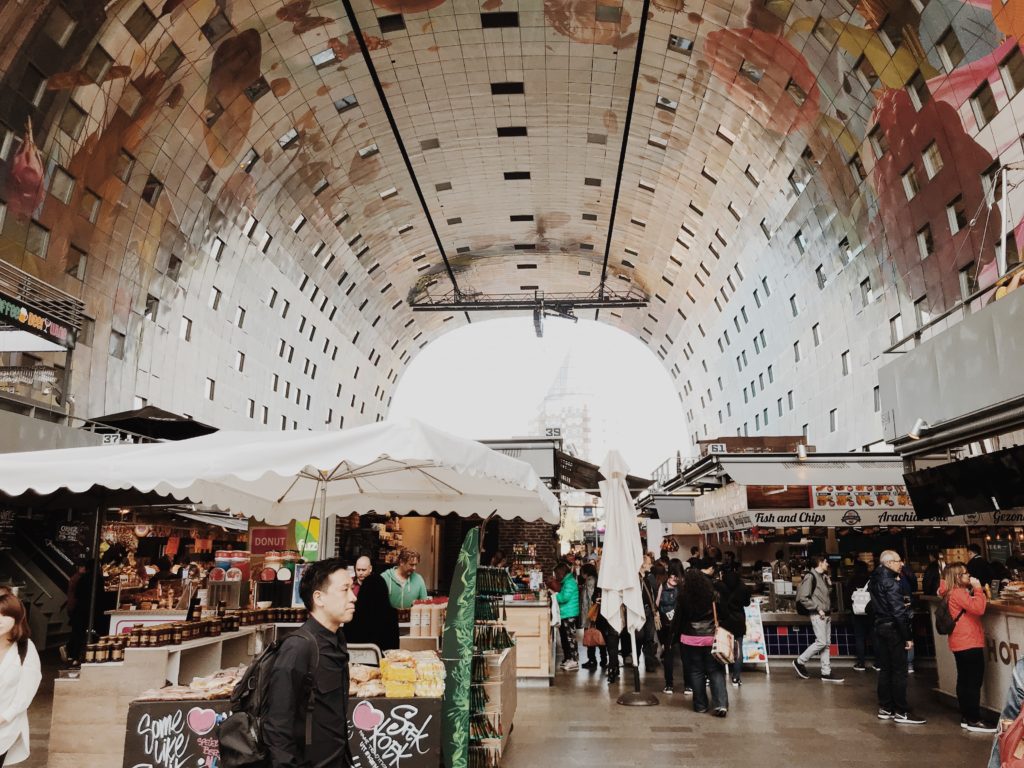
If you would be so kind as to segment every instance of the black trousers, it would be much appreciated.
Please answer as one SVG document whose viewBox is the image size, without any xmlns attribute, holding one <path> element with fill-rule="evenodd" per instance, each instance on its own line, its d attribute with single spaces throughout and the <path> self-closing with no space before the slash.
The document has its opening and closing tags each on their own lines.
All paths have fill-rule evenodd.
<svg viewBox="0 0 1024 768">
<path fill-rule="evenodd" d="M 972 648 L 954 652 L 957 670 L 956 693 L 962 719 L 968 722 L 976 722 L 981 719 L 980 704 L 980 696 L 983 683 L 985 666 L 984 655 L 984 648 Z"/>
<path fill-rule="evenodd" d="M 578 650 L 576 633 L 578 628 L 579 622 L 578 617 L 562 618 L 559 627 L 559 631 L 564 661 L 578 661 Z"/>
<path fill-rule="evenodd" d="M 874 645 L 877 665 L 879 665 L 877 691 L 880 708 L 891 712 L 906 713 L 908 709 L 906 694 L 908 675 L 907 649 L 898 628 L 894 623 L 877 623 L 875 627 Z"/>
</svg>

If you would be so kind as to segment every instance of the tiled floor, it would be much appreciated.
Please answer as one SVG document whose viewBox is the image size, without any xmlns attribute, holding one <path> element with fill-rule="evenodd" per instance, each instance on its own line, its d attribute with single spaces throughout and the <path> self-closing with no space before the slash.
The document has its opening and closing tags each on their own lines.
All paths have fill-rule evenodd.
<svg viewBox="0 0 1024 768">
<path fill-rule="evenodd" d="M 655 693 L 661 703 L 655 707 L 623 707 L 614 702 L 619 693 L 632 689 L 631 673 L 610 689 L 597 672 L 559 673 L 553 688 L 520 688 L 515 727 L 501 768 L 539 768 L 547 766 L 579 766 L 587 768 L 620 768 L 637 765 L 698 765 L 702 768 L 736 768 L 740 766 L 786 766 L 790 768 L 848 768 L 870 766 L 885 768 L 984 768 L 992 737 L 962 732 L 957 711 L 940 703 L 933 692 L 934 673 L 924 669 L 911 678 L 909 697 L 914 710 L 930 720 L 925 726 L 909 727 L 876 720 L 875 673 L 855 673 L 846 666 L 833 667 L 848 678 L 841 686 L 797 679 L 787 662 L 778 662 L 769 678 L 760 667 L 747 669 L 741 689 L 729 687 L 730 713 L 725 720 L 692 712 L 690 697 L 661 695 L 662 672 L 641 673 L 642 690 Z M 45 768 L 54 665 L 45 658 L 44 682 L 31 709 L 32 755 L 22 768 Z"/>
<path fill-rule="evenodd" d="M 931 690 L 935 683 L 934 672 L 922 671 L 911 678 L 909 695 L 912 708 L 929 719 L 925 726 L 902 726 L 876 720 L 875 673 L 855 673 L 846 666 L 834 666 L 848 681 L 841 685 L 798 679 L 786 662 L 779 662 L 769 679 L 762 669 L 746 671 L 742 688 L 729 688 L 730 712 L 726 720 L 692 712 L 691 698 L 679 694 L 663 696 L 661 672 L 647 675 L 641 670 L 642 690 L 655 693 L 661 703 L 654 707 L 626 707 L 615 704 L 616 695 L 631 688 L 632 677 L 610 688 L 595 672 L 560 672 L 552 689 L 519 689 L 515 726 L 501 768 L 535 768 L 553 765 L 593 768 L 658 765 L 693 765 L 702 768 L 735 768 L 739 766 L 769 766 L 846 768 L 872 766 L 892 768 L 985 768 L 992 736 L 962 732 L 957 711 L 938 702 Z"/>
</svg>

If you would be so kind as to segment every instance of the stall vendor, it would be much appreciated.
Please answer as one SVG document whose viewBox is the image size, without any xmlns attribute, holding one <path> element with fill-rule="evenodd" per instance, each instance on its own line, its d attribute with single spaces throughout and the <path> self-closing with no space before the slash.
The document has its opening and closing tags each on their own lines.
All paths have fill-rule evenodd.
<svg viewBox="0 0 1024 768">
<path fill-rule="evenodd" d="M 416 571 L 420 557 L 418 553 L 409 549 L 402 549 L 399 555 L 397 564 L 383 573 L 382 577 L 387 585 L 390 604 L 397 610 L 409 610 L 416 600 L 425 600 L 428 596 L 424 580 Z"/>
</svg>

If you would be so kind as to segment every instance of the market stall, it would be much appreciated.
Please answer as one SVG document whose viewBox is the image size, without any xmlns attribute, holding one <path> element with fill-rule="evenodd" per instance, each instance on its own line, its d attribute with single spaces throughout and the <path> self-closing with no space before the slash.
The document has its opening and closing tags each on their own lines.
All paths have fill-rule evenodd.
<svg viewBox="0 0 1024 768">
<path fill-rule="evenodd" d="M 88 491 L 94 487 L 163 493 L 246 515 L 273 527 L 327 516 L 375 513 L 480 515 L 558 522 L 558 504 L 530 467 L 469 440 L 460 439 L 418 423 L 379 423 L 339 433 L 219 433 L 177 443 L 48 451 L 0 456 L 0 490 L 9 495 Z M 119 765 L 122 759 L 124 730 L 130 704 L 145 690 L 168 683 L 180 685 L 198 672 L 217 674 L 228 662 L 239 664 L 256 652 L 255 630 L 225 632 L 182 642 L 176 651 L 174 627 L 170 627 L 170 646 L 120 648 L 124 659 L 112 662 L 109 648 L 103 661 L 84 664 L 77 678 L 56 681 L 50 764 L 52 768 L 82 764 Z M 64 735 L 63 722 L 69 712 L 89 709 L 97 704 L 89 732 Z M 272 631 L 279 632 L 281 621 L 275 615 Z M 158 660 L 139 655 L 166 654 Z M 167 627 L 156 636 L 167 640 Z"/>
</svg>

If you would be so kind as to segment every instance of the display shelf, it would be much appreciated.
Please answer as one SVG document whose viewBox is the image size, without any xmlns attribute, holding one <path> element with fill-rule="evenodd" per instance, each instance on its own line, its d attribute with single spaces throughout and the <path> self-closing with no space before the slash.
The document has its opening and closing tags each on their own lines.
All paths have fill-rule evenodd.
<svg viewBox="0 0 1024 768">
<path fill-rule="evenodd" d="M 248 662 L 251 658 L 249 651 L 274 640 L 281 631 L 290 631 L 300 624 L 265 624 L 245 627 L 219 635 L 156 648 L 126 648 L 124 662 L 83 664 L 77 679 L 56 679 L 54 688 L 48 764 L 49 768 L 78 768 L 83 765 L 121 766 L 124 743 L 123 735 L 129 704 L 145 691 L 171 684 L 188 684 L 195 676 L 206 676 L 226 667 Z"/>
</svg>

